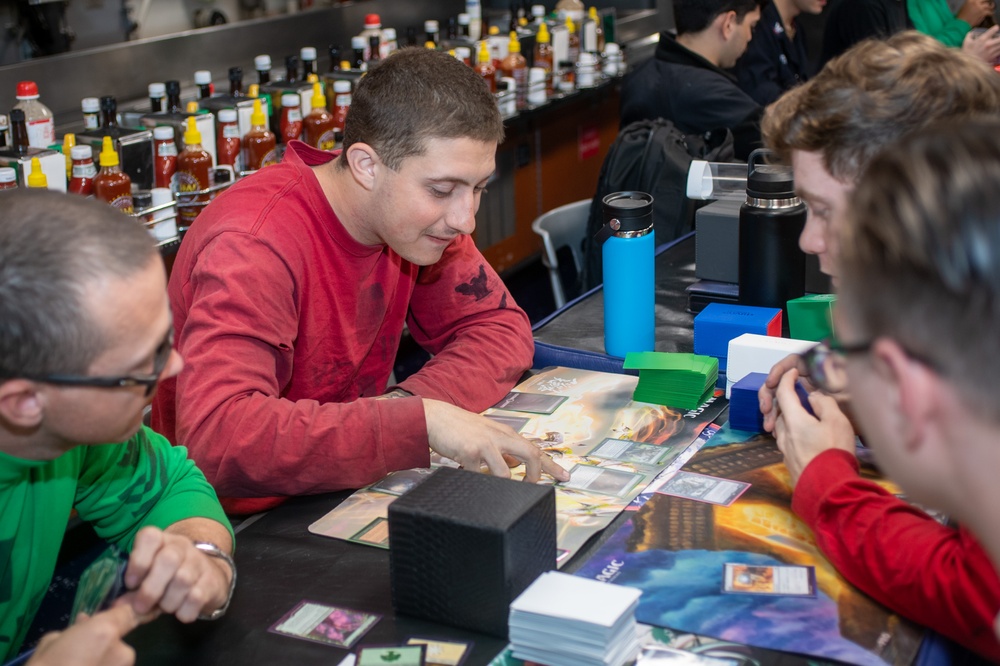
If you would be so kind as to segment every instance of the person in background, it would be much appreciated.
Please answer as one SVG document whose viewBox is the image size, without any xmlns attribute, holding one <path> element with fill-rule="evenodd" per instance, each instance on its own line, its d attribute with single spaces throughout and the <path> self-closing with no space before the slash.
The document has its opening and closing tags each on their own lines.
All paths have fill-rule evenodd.
<svg viewBox="0 0 1000 666">
<path fill-rule="evenodd" d="M 165 612 L 184 622 L 221 616 L 228 605 L 235 582 L 232 530 L 211 487 L 183 450 L 142 426 L 143 412 L 159 382 L 178 373 L 183 363 L 172 347 L 172 329 L 163 263 L 146 229 L 101 203 L 43 190 L 6 193 L 0 224 L 0 503 L 4 511 L 0 529 L 0 661 L 16 655 L 49 586 L 72 510 L 103 538 L 130 552 L 124 579 L 127 591 L 112 609 L 82 619 L 63 633 L 43 636 L 30 665 L 132 663 L 135 653 L 120 640 L 130 629 Z"/>
<path fill-rule="evenodd" d="M 762 7 L 760 20 L 755 27 L 753 37 L 742 57 L 738 60 L 734 69 L 740 88 L 762 106 L 767 106 L 789 89 L 809 79 L 813 73 L 806 51 L 805 35 L 796 25 L 796 17 L 803 13 L 820 15 L 827 0 L 773 0 Z"/>
<path fill-rule="evenodd" d="M 734 133 L 736 156 L 745 159 L 760 142 L 759 121 L 763 108 L 738 86 L 735 77 L 726 70 L 734 66 L 749 44 L 760 15 L 759 0 L 673 0 L 677 37 L 662 31 L 654 56 L 642 64 L 626 77 L 622 87 L 620 112 L 622 128 L 635 121 L 662 118 L 671 121 L 682 133 L 699 134 L 726 127 Z"/>
<path fill-rule="evenodd" d="M 937 39 L 947 46 L 962 47 L 972 28 L 978 26 L 987 18 L 993 18 L 995 6 L 992 0 L 966 0 L 956 14 L 951 11 L 947 0 L 907 0 L 907 10 L 915 28 L 919 31 Z"/>
<path fill-rule="evenodd" d="M 471 238 L 480 199 L 495 170 L 494 154 L 504 129 L 495 99 L 476 72 L 444 52 L 415 48 L 396 52 L 367 73 L 355 91 L 339 155 L 291 141 L 282 162 L 240 181 L 207 206 L 185 237 L 168 280 L 177 344 L 187 363 L 177 379 L 165 383 L 153 404 L 153 427 L 188 448 L 232 512 L 249 513 L 271 507 L 291 496 L 363 487 L 396 470 L 429 466 L 429 448 L 477 472 L 484 463 L 495 475 L 510 476 L 505 454 L 526 462 L 526 480 L 537 481 L 542 471 L 566 481 L 569 473 L 510 428 L 477 414 L 503 398 L 533 361 L 533 342 L 529 321 Z M 434 357 L 417 372 L 394 386 L 387 386 L 404 327 Z"/>
<path fill-rule="evenodd" d="M 854 448 L 854 430 L 847 413 L 858 405 L 844 383 L 824 371 L 830 358 L 850 347 L 832 343 L 819 345 L 803 357 L 792 356 L 775 365 L 759 394 L 765 429 L 774 433 L 794 483 L 792 508 L 814 531 L 818 547 L 845 578 L 887 607 L 958 642 L 991 660 L 1000 659 L 1000 647 L 990 628 L 1000 606 L 1000 582 L 983 548 L 967 529 L 941 525 L 924 512 L 860 476 Z M 838 283 L 846 273 L 840 265 L 841 240 L 852 223 L 847 207 L 855 189 L 875 172 L 867 166 L 881 150 L 939 120 L 961 125 L 980 115 L 995 115 L 1000 109 L 1000 78 L 984 63 L 962 52 L 949 49 L 929 37 L 910 30 L 883 41 L 866 41 L 829 63 L 814 79 L 784 95 L 766 111 L 762 124 L 765 143 L 792 164 L 796 190 L 808 206 L 807 221 L 799 242 L 805 252 L 819 255 L 821 269 Z M 809 379 L 811 415 L 798 403 L 790 403 L 786 392 L 802 377 Z M 865 400 L 883 408 L 885 404 L 866 394 Z M 819 388 L 837 395 L 830 399 Z M 844 343 L 858 342 L 845 336 Z"/>
<path fill-rule="evenodd" d="M 884 39 L 896 33 L 914 28 L 914 21 L 908 11 L 909 0 L 834 0 L 826 20 L 820 66 L 862 41 L 871 38 Z M 963 51 L 988 63 L 993 63 L 1000 55 L 1000 27 L 995 26 L 980 34 L 967 33 L 959 43 Z M 913 0 L 924 6 L 937 0 Z M 987 0 L 967 0 L 973 3 L 981 3 Z M 930 20 L 922 14 L 920 20 Z"/>
</svg>

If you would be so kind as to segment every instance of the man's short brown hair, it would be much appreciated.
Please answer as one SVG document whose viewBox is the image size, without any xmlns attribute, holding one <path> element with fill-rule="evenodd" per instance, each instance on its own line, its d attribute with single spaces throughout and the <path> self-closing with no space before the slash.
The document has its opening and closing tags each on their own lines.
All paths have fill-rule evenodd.
<svg viewBox="0 0 1000 666">
<path fill-rule="evenodd" d="M 985 63 L 958 50 L 945 47 L 932 38 L 913 31 L 895 34 L 885 41 L 867 40 L 829 62 L 816 77 L 787 93 L 766 109 L 762 122 L 763 142 L 788 164 L 793 149 L 820 153 L 827 171 L 841 182 L 855 181 L 869 161 L 883 148 L 901 137 L 940 119 L 957 118 L 1000 111 L 1000 77 Z"/>
<path fill-rule="evenodd" d="M 911 354 L 951 381 L 966 401 L 994 420 L 1000 423 L 1000 395 L 994 389 L 1000 369 L 1000 223 L 1000 124 L 995 120 L 972 120 L 960 123 L 936 124 L 908 137 L 873 159 L 857 187 L 851 203 L 851 223 L 843 226 L 840 239 L 842 272 L 839 304 L 859 339 L 844 342 L 867 342 L 879 337 L 892 338 Z"/>
<path fill-rule="evenodd" d="M 397 170 L 406 157 L 423 154 L 427 138 L 468 138 L 485 142 L 502 142 L 504 135 L 503 122 L 496 103 L 485 82 L 473 69 L 446 53 L 420 47 L 403 49 L 394 53 L 371 70 L 358 83 L 345 123 L 343 147 L 345 156 L 349 146 L 359 142 L 369 144 L 389 168 Z M 337 165 L 343 168 L 346 158 L 341 158 Z"/>
</svg>

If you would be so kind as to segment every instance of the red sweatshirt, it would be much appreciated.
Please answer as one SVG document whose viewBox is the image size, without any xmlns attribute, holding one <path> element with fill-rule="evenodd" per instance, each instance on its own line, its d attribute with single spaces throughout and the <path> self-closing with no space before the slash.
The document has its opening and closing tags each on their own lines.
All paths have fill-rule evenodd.
<svg viewBox="0 0 1000 666">
<path fill-rule="evenodd" d="M 860 476 L 858 462 L 851 453 L 840 450 L 828 450 L 814 459 L 805 469 L 794 490 L 792 508 L 814 531 L 819 547 L 838 571 L 851 583 L 890 609 L 963 645 L 994 662 L 1000 661 L 1000 646 L 993 632 L 992 623 L 1000 608 L 1000 580 L 983 548 L 968 530 L 943 526 L 923 512 Z"/>
<path fill-rule="evenodd" d="M 467 235 L 454 240 L 436 265 L 421 268 L 404 260 L 386 246 L 364 246 L 353 239 L 337 218 L 310 167 L 330 162 L 334 155 L 292 141 L 283 161 L 237 183 L 207 207 L 187 234 L 176 257 L 169 284 L 177 347 L 186 363 L 177 379 L 163 382 L 153 403 L 153 426 L 176 444 L 185 445 L 232 513 L 247 513 L 277 505 L 283 497 L 361 487 L 395 470 L 429 465 L 427 431 L 420 397 L 374 401 L 386 388 L 404 326 L 434 358 L 399 386 L 418 396 L 443 400 L 477 413 L 500 400 L 532 363 L 533 343 L 529 321 Z"/>
</svg>

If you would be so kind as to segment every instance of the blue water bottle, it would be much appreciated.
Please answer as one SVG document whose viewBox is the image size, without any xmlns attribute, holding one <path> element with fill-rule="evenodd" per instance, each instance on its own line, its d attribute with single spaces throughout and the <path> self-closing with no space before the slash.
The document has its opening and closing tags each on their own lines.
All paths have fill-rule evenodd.
<svg viewBox="0 0 1000 666">
<path fill-rule="evenodd" d="M 642 192 L 616 192 L 603 197 L 602 205 L 605 224 L 596 237 L 598 243 L 602 243 L 605 344 L 606 354 L 623 358 L 628 352 L 653 351 L 655 346 L 655 272 L 654 267 L 653 196 Z"/>
</svg>

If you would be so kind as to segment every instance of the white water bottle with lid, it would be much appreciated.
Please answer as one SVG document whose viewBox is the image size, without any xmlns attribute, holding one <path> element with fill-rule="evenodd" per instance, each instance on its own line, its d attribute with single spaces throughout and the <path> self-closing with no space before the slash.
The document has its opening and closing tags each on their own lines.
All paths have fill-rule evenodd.
<svg viewBox="0 0 1000 666">
<path fill-rule="evenodd" d="M 25 114 L 29 146 L 37 148 L 47 148 L 55 142 L 54 118 L 51 110 L 39 101 L 39 93 L 37 85 L 34 81 L 22 81 L 17 84 L 15 109 L 22 109 Z"/>
</svg>

